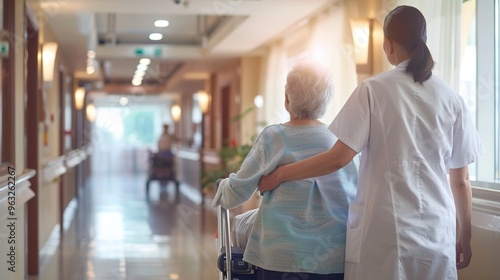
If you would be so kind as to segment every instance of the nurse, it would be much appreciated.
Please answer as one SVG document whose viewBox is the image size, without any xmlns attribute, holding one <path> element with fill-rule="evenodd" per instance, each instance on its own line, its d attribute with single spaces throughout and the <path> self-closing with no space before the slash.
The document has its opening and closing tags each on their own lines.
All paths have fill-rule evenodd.
<svg viewBox="0 0 500 280">
<path fill-rule="evenodd" d="M 259 184 L 260 191 L 265 192 L 276 188 L 283 182 L 321 176 L 335 171 L 347 164 L 359 152 L 361 160 L 358 191 L 354 202 L 350 205 L 347 232 L 345 275 L 346 279 L 378 280 L 383 279 L 457 279 L 457 270 L 468 266 L 471 259 L 471 189 L 468 172 L 468 165 L 474 162 L 483 151 L 477 132 L 461 97 L 432 72 L 434 63 L 426 43 L 426 20 L 418 9 L 408 6 L 399 6 L 390 12 L 385 19 L 383 48 L 389 61 L 396 68 L 366 80 L 359 85 L 329 128 L 339 139 L 330 150 L 298 162 L 278 167 L 274 172 L 262 178 Z M 460 233 L 456 236 L 456 220 Z"/>
</svg>

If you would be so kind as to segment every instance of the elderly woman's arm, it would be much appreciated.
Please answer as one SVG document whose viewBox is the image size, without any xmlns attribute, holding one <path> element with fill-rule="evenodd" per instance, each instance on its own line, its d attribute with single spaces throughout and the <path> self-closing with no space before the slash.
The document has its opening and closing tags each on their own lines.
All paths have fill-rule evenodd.
<svg viewBox="0 0 500 280">
<path fill-rule="evenodd" d="M 457 243 L 456 261 L 458 270 L 466 267 L 469 265 L 472 255 L 470 241 L 471 243 L 471 218 L 472 200 L 471 187 L 469 179 L 468 166 L 456 169 L 450 169 L 450 183 L 455 202 L 456 212 L 460 233 Z"/>
<path fill-rule="evenodd" d="M 238 206 L 250 199 L 257 189 L 259 180 L 263 173 L 263 167 L 265 159 L 264 150 L 263 135 L 261 134 L 255 141 L 249 153 L 244 160 L 238 172 L 230 174 L 228 178 L 222 179 L 219 183 L 219 187 L 214 197 L 212 205 L 215 207 L 221 204 L 225 209 L 230 209 Z"/>
<path fill-rule="evenodd" d="M 283 182 L 303 179 L 326 175 L 335 172 L 349 163 L 357 153 L 339 139 L 330 150 L 323 152 L 309 158 L 290 164 L 278 167 L 271 174 L 262 177 L 259 183 L 259 189 L 261 193 L 272 190 L 279 186 Z"/>
</svg>

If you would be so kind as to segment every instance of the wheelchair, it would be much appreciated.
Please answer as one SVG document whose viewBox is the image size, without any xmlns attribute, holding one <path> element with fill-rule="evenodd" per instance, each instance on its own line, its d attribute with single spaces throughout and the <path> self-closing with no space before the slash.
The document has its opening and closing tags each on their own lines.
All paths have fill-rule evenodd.
<svg viewBox="0 0 500 280">
<path fill-rule="evenodd" d="M 149 160 L 149 164 L 148 177 L 146 183 L 146 195 L 148 195 L 151 181 L 159 181 L 161 187 L 164 188 L 167 186 L 168 182 L 173 182 L 175 185 L 177 194 L 179 191 L 179 187 L 180 183 L 176 178 L 175 165 L 174 158 L 173 154 L 169 151 L 165 151 L 156 153 L 150 152 L 148 162 Z"/>
<path fill-rule="evenodd" d="M 218 223 L 217 232 L 217 246 L 220 251 L 220 255 L 218 256 L 217 265 L 219 272 L 219 280 L 257 280 L 257 273 L 258 267 L 244 261 L 243 258 L 244 249 L 235 247 L 232 246 L 231 240 L 230 219 L 229 210 L 219 205 L 217 208 L 217 225 Z M 219 180 L 216 183 L 216 189 L 218 186 Z"/>
</svg>

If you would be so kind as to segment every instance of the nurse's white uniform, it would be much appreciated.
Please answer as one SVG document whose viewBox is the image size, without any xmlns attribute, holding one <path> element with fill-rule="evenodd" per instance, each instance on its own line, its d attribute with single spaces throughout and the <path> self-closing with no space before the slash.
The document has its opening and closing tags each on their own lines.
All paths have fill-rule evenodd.
<svg viewBox="0 0 500 280">
<path fill-rule="evenodd" d="M 347 237 L 345 279 L 380 280 L 401 279 L 436 280 L 457 279 L 455 254 L 456 232 L 456 216 L 453 196 L 447 178 L 447 169 L 464 167 L 473 162 L 483 152 L 479 137 L 462 99 L 439 78 L 434 75 L 422 85 L 414 82 L 412 76 L 405 72 L 407 60 L 392 70 L 366 80 L 357 88 L 330 127 L 331 131 L 343 142 L 361 155 L 360 175 L 357 195 L 349 210 Z"/>
</svg>

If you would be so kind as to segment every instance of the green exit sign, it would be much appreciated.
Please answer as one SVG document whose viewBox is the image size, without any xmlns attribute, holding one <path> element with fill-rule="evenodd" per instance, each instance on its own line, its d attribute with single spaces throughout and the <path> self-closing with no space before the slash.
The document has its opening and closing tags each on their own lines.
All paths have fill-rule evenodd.
<svg viewBox="0 0 500 280">
<path fill-rule="evenodd" d="M 140 48 L 139 49 L 135 49 L 135 52 L 134 50 L 135 55 L 140 56 L 144 55 L 144 49 Z"/>
<path fill-rule="evenodd" d="M 158 48 L 154 50 L 154 56 L 157 57 L 161 57 L 162 55 L 162 49 L 160 48 Z"/>
<path fill-rule="evenodd" d="M 144 48 L 138 48 L 134 49 L 134 55 L 140 57 L 154 57 L 158 58 L 162 56 L 162 48 L 158 47 L 148 47 Z"/>
<path fill-rule="evenodd" d="M 7 41 L 0 41 L 0 57 L 8 57 L 9 55 L 9 42 Z"/>
</svg>

